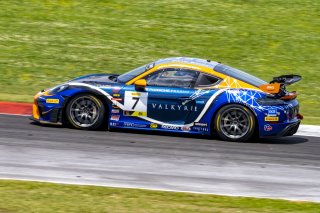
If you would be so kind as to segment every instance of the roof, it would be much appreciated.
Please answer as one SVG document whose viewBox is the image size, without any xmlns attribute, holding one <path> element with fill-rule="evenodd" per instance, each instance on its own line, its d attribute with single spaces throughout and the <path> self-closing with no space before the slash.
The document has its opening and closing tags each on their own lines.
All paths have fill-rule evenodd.
<svg viewBox="0 0 320 213">
<path fill-rule="evenodd" d="M 173 58 L 168 58 L 160 59 L 155 62 L 156 65 L 162 64 L 175 62 L 188 63 L 197 65 L 202 66 L 208 67 L 209 68 L 214 69 L 215 66 L 220 63 L 214 61 L 202 59 L 197 58 L 185 57 L 171 57 Z"/>
<path fill-rule="evenodd" d="M 210 68 L 214 70 L 215 71 L 234 78 L 242 81 L 255 86 L 258 87 L 263 84 L 267 83 L 263 80 L 243 71 L 234 68 L 214 61 L 196 58 L 184 57 L 171 57 L 173 58 L 169 58 L 161 59 L 155 62 L 155 66 L 156 65 L 175 62 L 186 63 L 202 66 Z"/>
</svg>

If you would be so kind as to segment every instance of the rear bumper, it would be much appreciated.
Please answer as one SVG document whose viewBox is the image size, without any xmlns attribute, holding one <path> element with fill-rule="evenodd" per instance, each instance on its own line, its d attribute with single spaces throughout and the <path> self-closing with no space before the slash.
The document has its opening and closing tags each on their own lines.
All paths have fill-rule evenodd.
<svg viewBox="0 0 320 213">
<path fill-rule="evenodd" d="M 269 132 L 263 132 L 263 134 L 260 134 L 260 137 L 263 138 L 275 138 L 280 137 L 291 136 L 295 134 L 298 131 L 300 124 L 301 121 L 297 119 L 296 121 L 289 123 L 271 124 L 268 126 L 272 126 L 273 130 Z"/>
<path fill-rule="evenodd" d="M 293 135 L 297 132 L 300 125 L 300 120 L 296 122 L 291 124 L 286 127 L 280 132 L 278 136 L 281 137 L 287 136 L 291 136 Z"/>
</svg>

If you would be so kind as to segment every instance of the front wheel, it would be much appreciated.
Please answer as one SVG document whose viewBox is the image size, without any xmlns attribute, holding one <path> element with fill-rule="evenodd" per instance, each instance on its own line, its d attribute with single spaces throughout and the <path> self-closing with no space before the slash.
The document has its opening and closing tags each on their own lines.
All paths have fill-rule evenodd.
<svg viewBox="0 0 320 213">
<path fill-rule="evenodd" d="M 234 104 L 224 106 L 220 109 L 215 117 L 215 128 L 218 135 L 221 139 L 229 141 L 247 141 L 252 138 L 255 130 L 255 118 L 252 112 L 247 108 L 243 106 Z"/>
<path fill-rule="evenodd" d="M 92 95 L 88 94 L 81 94 L 72 98 L 68 104 L 66 108 L 66 116 L 69 122 L 73 127 L 81 129 L 98 129 L 101 125 L 103 122 L 104 118 L 105 108 L 103 104 L 99 99 Z"/>
</svg>

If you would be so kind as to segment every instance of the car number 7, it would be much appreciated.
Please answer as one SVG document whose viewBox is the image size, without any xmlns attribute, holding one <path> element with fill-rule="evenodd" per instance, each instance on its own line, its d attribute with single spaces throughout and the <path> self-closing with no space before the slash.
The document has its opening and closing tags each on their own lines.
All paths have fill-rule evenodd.
<svg viewBox="0 0 320 213">
<path fill-rule="evenodd" d="M 133 100 L 135 100 L 135 102 L 133 106 L 132 105 L 132 109 L 133 111 L 139 101 L 140 99 L 140 97 L 132 97 Z"/>
</svg>

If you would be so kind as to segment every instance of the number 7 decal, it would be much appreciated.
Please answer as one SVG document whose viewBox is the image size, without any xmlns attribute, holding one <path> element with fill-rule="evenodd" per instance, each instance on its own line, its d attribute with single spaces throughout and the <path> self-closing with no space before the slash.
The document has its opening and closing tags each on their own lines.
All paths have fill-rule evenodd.
<svg viewBox="0 0 320 213">
<path fill-rule="evenodd" d="M 146 92 L 137 92 L 125 91 L 124 104 L 124 115 L 129 116 L 147 116 L 147 111 L 148 93 Z"/>
<path fill-rule="evenodd" d="M 140 99 L 140 97 L 132 97 L 133 100 L 137 100 L 136 101 L 132 107 L 132 109 L 133 111 L 139 101 Z"/>
</svg>

